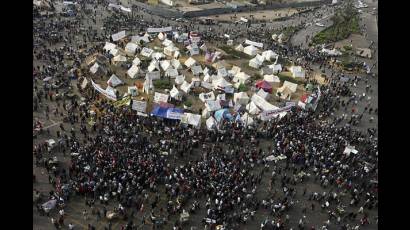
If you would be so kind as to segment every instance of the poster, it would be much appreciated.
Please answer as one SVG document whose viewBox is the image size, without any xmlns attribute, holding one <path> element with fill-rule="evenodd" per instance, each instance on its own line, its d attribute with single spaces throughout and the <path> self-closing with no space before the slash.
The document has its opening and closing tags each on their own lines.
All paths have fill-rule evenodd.
<svg viewBox="0 0 410 230">
<path fill-rule="evenodd" d="M 132 107 L 132 109 L 142 113 L 145 113 L 146 112 L 147 102 L 145 101 L 141 101 L 133 100 Z"/>
</svg>

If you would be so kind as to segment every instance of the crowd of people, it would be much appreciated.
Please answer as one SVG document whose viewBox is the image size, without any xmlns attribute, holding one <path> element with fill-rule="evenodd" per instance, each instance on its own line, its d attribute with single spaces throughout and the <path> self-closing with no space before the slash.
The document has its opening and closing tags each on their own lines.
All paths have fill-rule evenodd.
<svg viewBox="0 0 410 230">
<path fill-rule="evenodd" d="M 73 223 L 65 223 L 67 205 L 76 197 L 84 197 L 87 207 L 81 214 L 90 229 L 97 229 L 89 219 L 107 219 L 111 211 L 126 222 L 122 229 L 135 229 L 139 226 L 150 224 L 155 227 L 168 223 L 175 229 L 185 229 L 181 214 L 187 213 L 201 217 L 201 228 L 215 229 L 221 225 L 226 229 L 239 229 L 263 214 L 259 229 L 357 229 L 377 222 L 378 194 L 378 156 L 376 131 L 370 128 L 365 134 L 352 127 L 360 124 L 360 115 L 353 110 L 357 101 L 367 100 L 364 96 L 354 94 L 350 89 L 362 78 L 354 77 L 345 82 L 340 81 L 340 73 L 335 72 L 321 88 L 322 96 L 316 111 L 294 108 L 285 117 L 264 122 L 258 120 L 251 126 L 246 126 L 240 122 L 224 122 L 218 131 L 194 128 L 172 121 L 150 116 L 140 116 L 129 107 L 115 107 L 89 86 L 83 89 L 72 84 L 71 80 L 76 78 L 78 68 L 87 55 L 100 49 L 107 36 L 117 31 L 119 27 L 129 27 L 136 31 L 142 31 L 151 26 L 159 27 L 169 25 L 164 21 L 144 21 L 136 12 L 132 17 L 118 12 L 105 15 L 106 1 L 90 9 L 90 2 L 83 1 L 83 9 L 89 9 L 92 14 L 81 14 L 73 18 L 50 17 L 34 19 L 34 57 L 36 66 L 33 70 L 33 110 L 48 118 L 52 116 L 64 121 L 53 134 L 38 121 L 34 125 L 40 132 L 33 137 L 56 136 L 57 140 L 54 149 L 45 142 L 37 142 L 33 149 L 36 167 L 45 169 L 54 189 L 48 194 L 42 194 L 42 201 L 55 200 L 57 213 L 52 213 L 37 202 L 38 214 L 50 216 L 52 224 L 57 228 L 67 225 L 70 230 L 76 228 Z M 296 47 L 274 46 L 274 51 L 285 57 L 299 57 L 298 61 L 308 67 L 314 64 L 325 68 L 328 58 L 319 53 Z M 58 153 L 69 156 L 71 162 L 67 168 L 59 166 L 52 158 Z M 344 108 L 347 115 L 352 111 L 348 125 L 339 125 L 348 116 L 337 117 L 332 114 Z M 105 17 L 104 31 L 96 33 L 90 26 Z M 177 29 L 182 32 L 202 29 L 186 22 Z M 265 41 L 249 28 L 248 33 L 254 40 L 273 45 L 271 41 Z M 324 213 L 326 222 L 314 225 L 316 212 Z M 75 88 L 79 88 L 82 98 L 66 96 Z M 346 146 L 354 146 L 358 152 L 354 154 L 344 153 Z M 220 36 L 210 35 L 202 39 L 217 42 Z M 365 112 L 377 114 L 377 108 L 366 107 Z M 52 84 L 44 80 L 48 76 L 54 79 Z M 282 160 L 269 161 L 269 155 Z M 91 106 L 100 113 L 90 113 Z M 112 219 L 105 228 L 112 229 Z M 371 85 L 366 85 L 366 91 L 371 91 Z M 310 188 L 308 184 L 314 184 L 319 186 Z M 40 193 L 36 190 L 35 195 L 40 198 Z M 101 14 L 97 18 L 97 13 L 101 8 Z"/>
</svg>

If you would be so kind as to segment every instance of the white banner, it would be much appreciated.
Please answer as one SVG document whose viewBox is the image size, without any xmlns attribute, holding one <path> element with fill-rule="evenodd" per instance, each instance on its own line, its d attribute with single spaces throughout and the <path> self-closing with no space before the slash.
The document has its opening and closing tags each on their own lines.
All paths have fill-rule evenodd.
<svg viewBox="0 0 410 230">
<path fill-rule="evenodd" d="M 206 82 L 202 81 L 201 83 L 201 87 L 208 89 L 212 89 L 213 87 L 211 83 Z"/>
<path fill-rule="evenodd" d="M 184 115 L 183 113 L 171 112 L 168 110 L 167 113 L 167 117 L 168 119 L 172 119 L 181 120 L 183 115 Z"/>
<path fill-rule="evenodd" d="M 141 101 L 133 100 L 132 107 L 132 109 L 137 111 L 140 112 L 144 113 L 146 112 L 147 102 L 145 101 Z"/>
<path fill-rule="evenodd" d="M 122 39 L 126 37 L 126 33 L 125 30 L 123 31 L 121 31 L 117 33 L 112 35 L 112 39 L 113 41 L 117 41 Z"/>
<path fill-rule="evenodd" d="M 168 100 L 169 95 L 156 92 L 155 93 L 154 98 L 154 102 L 158 103 L 161 102 L 167 102 Z"/>
<path fill-rule="evenodd" d="M 266 121 L 264 120 L 268 120 L 274 117 L 280 116 L 280 113 L 284 113 L 290 111 L 290 109 L 294 106 L 292 105 L 290 106 L 286 106 L 278 109 L 272 110 L 263 111 L 260 115 L 261 120 Z M 285 114 L 281 115 L 284 116 Z"/>
<path fill-rule="evenodd" d="M 256 47 L 263 48 L 263 43 L 259 43 L 248 40 L 247 41 L 246 39 L 245 44 L 252 45 Z"/>
<path fill-rule="evenodd" d="M 157 28 L 148 28 L 147 31 L 149 33 L 157 33 L 164 32 L 168 32 L 172 31 L 172 27 L 170 25 L 169 27 Z"/>
<path fill-rule="evenodd" d="M 101 88 L 98 84 L 94 83 L 91 79 L 91 82 L 94 88 L 99 92 L 108 98 L 115 101 L 117 100 L 116 96 L 109 93 L 105 90 Z"/>
</svg>

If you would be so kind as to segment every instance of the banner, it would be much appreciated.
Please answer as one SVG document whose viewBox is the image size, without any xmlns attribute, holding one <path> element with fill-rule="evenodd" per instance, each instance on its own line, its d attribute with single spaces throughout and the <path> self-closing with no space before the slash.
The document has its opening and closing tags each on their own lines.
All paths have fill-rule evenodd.
<svg viewBox="0 0 410 230">
<path fill-rule="evenodd" d="M 108 98 L 115 101 L 117 100 L 116 96 L 111 94 L 107 92 L 105 91 L 107 90 L 102 89 L 99 85 L 93 82 L 93 80 L 91 80 L 91 82 L 92 84 L 95 89 L 96 90 Z"/>
<path fill-rule="evenodd" d="M 145 113 L 146 112 L 147 102 L 145 101 L 141 101 L 133 100 L 132 107 L 132 109 L 142 113 Z"/>
<path fill-rule="evenodd" d="M 128 96 L 124 98 L 113 103 L 114 107 L 119 108 L 117 107 L 125 106 L 125 105 L 129 106 L 131 101 L 131 96 Z"/>
<path fill-rule="evenodd" d="M 161 102 L 167 102 L 168 100 L 169 95 L 156 92 L 155 93 L 154 98 L 154 102 L 158 103 Z"/>
<path fill-rule="evenodd" d="M 166 115 L 168 119 L 170 119 L 181 120 L 183 115 L 185 114 L 171 111 L 170 110 L 169 108 Z"/>
<path fill-rule="evenodd" d="M 293 106 L 293 105 L 291 106 L 286 106 L 278 109 L 272 110 L 263 111 L 260 115 L 261 120 L 263 121 L 268 120 L 274 117 L 277 117 L 280 113 L 284 113 L 290 111 Z"/>
<path fill-rule="evenodd" d="M 245 44 L 252 45 L 256 47 L 263 48 L 263 43 L 259 43 L 248 40 L 247 41 L 246 39 Z"/>
<path fill-rule="evenodd" d="M 123 31 L 121 31 L 117 33 L 112 35 L 112 39 L 113 41 L 117 41 L 122 39 L 126 37 L 126 33 L 125 30 Z"/>
<path fill-rule="evenodd" d="M 148 28 L 147 31 L 149 33 L 157 33 L 164 32 L 168 32 L 172 31 L 172 27 L 170 25 L 169 27 L 157 28 Z"/>
</svg>

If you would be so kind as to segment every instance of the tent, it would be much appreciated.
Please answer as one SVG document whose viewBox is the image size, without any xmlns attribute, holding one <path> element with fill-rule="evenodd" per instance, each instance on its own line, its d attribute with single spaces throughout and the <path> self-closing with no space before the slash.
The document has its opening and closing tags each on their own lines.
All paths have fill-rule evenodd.
<svg viewBox="0 0 410 230">
<path fill-rule="evenodd" d="M 158 37 L 158 39 L 162 41 L 165 40 L 166 36 L 164 33 L 160 32 L 157 37 Z"/>
<path fill-rule="evenodd" d="M 278 55 L 271 50 L 267 50 L 267 51 L 262 52 L 262 56 L 263 56 L 265 60 L 270 61 L 274 60 L 272 59 L 277 59 L 278 57 Z"/>
<path fill-rule="evenodd" d="M 216 100 L 225 101 L 226 99 L 226 95 L 224 94 L 219 94 L 216 96 Z"/>
<path fill-rule="evenodd" d="M 172 45 L 165 47 L 164 50 L 164 54 L 168 56 L 172 56 L 171 57 L 173 56 L 175 52 L 179 50 L 178 48 Z"/>
<path fill-rule="evenodd" d="M 225 68 L 225 70 L 228 66 L 228 65 L 225 60 L 221 60 L 223 61 L 219 61 L 213 64 L 212 63 L 212 67 L 214 67 L 216 69 Z"/>
<path fill-rule="evenodd" d="M 235 50 L 240 52 L 244 52 L 244 48 L 242 44 L 239 44 L 239 45 L 235 47 Z"/>
<path fill-rule="evenodd" d="M 171 99 L 172 98 L 173 98 L 180 101 L 181 99 L 182 101 L 182 95 L 179 91 L 175 86 L 175 84 L 170 92 Z"/>
<path fill-rule="evenodd" d="M 159 66 L 159 62 L 155 60 L 152 60 L 149 65 L 147 69 L 149 73 L 150 72 L 151 72 L 155 70 L 160 70 Z"/>
<path fill-rule="evenodd" d="M 257 106 L 264 111 L 277 109 L 279 108 L 271 104 L 261 97 L 259 95 L 255 94 L 254 94 L 251 99 L 251 101 L 255 103 L 256 107 Z"/>
<path fill-rule="evenodd" d="M 197 44 L 194 43 L 190 45 L 186 48 L 189 50 L 191 56 L 198 55 L 199 53 L 199 49 L 197 45 Z"/>
<path fill-rule="evenodd" d="M 299 86 L 295 83 L 293 83 L 288 81 L 284 81 L 284 83 L 282 87 L 286 87 L 290 89 L 292 93 L 295 93 L 297 89 L 297 86 Z"/>
<path fill-rule="evenodd" d="M 232 84 L 228 82 L 223 78 L 217 78 L 219 79 L 214 79 L 212 82 L 212 84 L 215 90 L 216 89 L 225 90 L 225 88 L 233 87 L 232 86 Z"/>
<path fill-rule="evenodd" d="M 151 80 L 148 76 L 148 79 L 146 75 L 146 80 L 144 81 L 143 88 L 143 92 L 148 94 L 154 87 L 153 83 L 152 82 L 152 78 Z"/>
<path fill-rule="evenodd" d="M 245 112 L 242 116 L 241 119 L 241 120 L 244 125 L 244 126 L 248 126 L 253 124 L 254 123 L 253 118 L 249 116 L 249 114 Z"/>
<path fill-rule="evenodd" d="M 258 89 L 262 89 L 267 92 L 272 93 L 272 85 L 268 82 L 264 80 L 262 80 L 258 81 L 255 85 Z"/>
<path fill-rule="evenodd" d="M 178 85 L 184 84 L 183 83 L 185 80 L 185 76 L 183 75 L 178 75 L 175 80 L 175 83 Z"/>
<path fill-rule="evenodd" d="M 110 86 L 107 86 L 107 88 L 105 90 L 106 93 L 110 96 L 114 98 L 116 98 L 116 96 L 117 90 L 114 88 Z"/>
<path fill-rule="evenodd" d="M 145 57 L 150 58 L 154 51 L 151 49 L 146 47 L 142 47 L 144 48 L 142 49 L 140 54 Z"/>
<path fill-rule="evenodd" d="M 224 118 L 229 120 L 233 120 L 233 116 L 230 113 L 228 109 L 219 109 L 221 110 L 217 110 L 214 115 L 216 121 L 219 122 Z"/>
<path fill-rule="evenodd" d="M 111 51 L 111 50 L 116 48 L 116 45 L 112 43 L 108 42 L 106 42 L 104 48 L 103 46 L 103 50 L 107 51 Z"/>
<path fill-rule="evenodd" d="M 191 83 L 192 87 L 200 87 L 201 83 L 201 82 L 200 78 L 196 77 L 194 77 L 191 79 Z"/>
<path fill-rule="evenodd" d="M 225 67 L 220 67 L 222 68 L 217 69 L 217 75 L 220 77 L 226 77 L 228 74 Z"/>
<path fill-rule="evenodd" d="M 109 79 L 107 82 L 107 84 L 113 86 L 111 87 L 115 87 L 119 85 L 123 84 L 123 81 L 118 78 L 114 73 Z"/>
<path fill-rule="evenodd" d="M 292 91 L 287 87 L 282 87 L 278 89 L 277 91 L 277 95 L 278 97 L 280 92 L 280 98 L 285 100 L 289 100 L 291 99 Z"/>
<path fill-rule="evenodd" d="M 181 90 L 188 94 L 190 92 L 192 85 L 192 84 L 187 82 L 187 81 L 184 80 L 184 81 L 180 87 Z"/>
<path fill-rule="evenodd" d="M 137 96 L 138 96 L 138 90 L 136 86 L 129 86 L 127 90 L 128 94 L 134 97 Z"/>
<path fill-rule="evenodd" d="M 169 95 L 160 93 L 159 92 L 155 92 L 154 97 L 154 101 L 155 103 L 166 102 L 168 101 Z"/>
<path fill-rule="evenodd" d="M 206 118 L 205 119 L 209 117 L 210 117 L 210 113 L 207 108 L 204 108 L 202 111 L 202 116 L 201 114 L 202 118 Z"/>
<path fill-rule="evenodd" d="M 257 95 L 266 100 L 268 99 L 269 93 L 265 92 L 263 89 L 260 89 L 257 93 Z"/>
<path fill-rule="evenodd" d="M 262 67 L 260 71 L 260 75 L 272 75 L 273 73 L 273 69 L 270 68 L 266 66 L 264 67 Z"/>
<path fill-rule="evenodd" d="M 196 64 L 196 60 L 191 57 L 190 57 L 184 62 L 185 66 L 188 66 L 186 67 L 190 68 Z"/>
<path fill-rule="evenodd" d="M 263 78 L 265 81 L 271 84 L 276 83 L 280 83 L 280 80 L 278 76 L 272 75 L 264 75 Z"/>
<path fill-rule="evenodd" d="M 293 77 L 298 78 L 305 78 L 305 72 L 302 68 L 301 66 L 294 66 L 290 67 L 290 72 L 291 72 Z"/>
<path fill-rule="evenodd" d="M 148 78 L 152 80 L 156 80 L 160 79 L 160 71 L 152 71 L 154 72 L 150 72 L 146 73 L 146 78 Z"/>
<path fill-rule="evenodd" d="M 210 130 L 214 129 L 217 125 L 217 123 L 215 119 L 211 116 L 206 120 L 206 125 L 208 130 Z"/>
<path fill-rule="evenodd" d="M 229 72 L 233 74 L 231 75 L 234 75 L 241 72 L 241 68 L 237 66 L 233 65 L 235 66 L 232 66 L 231 70 Z"/>
<path fill-rule="evenodd" d="M 211 112 L 214 111 L 221 109 L 221 106 L 219 102 L 214 100 L 206 100 L 205 102 L 205 106 L 207 109 L 207 110 Z"/>
<path fill-rule="evenodd" d="M 117 33 L 112 35 L 112 37 L 111 35 L 113 41 L 117 41 L 122 39 L 126 37 L 126 33 L 125 31 L 121 31 Z"/>
<path fill-rule="evenodd" d="M 132 42 L 130 42 L 125 46 L 125 50 L 126 54 L 131 55 L 135 55 L 136 52 L 140 47 L 136 44 Z"/>
<path fill-rule="evenodd" d="M 257 69 L 262 65 L 262 61 L 261 63 L 256 57 L 249 60 L 249 66 L 253 68 Z"/>
<path fill-rule="evenodd" d="M 178 50 L 174 52 L 173 58 L 177 59 L 177 57 L 178 59 L 180 55 L 180 51 Z"/>
<path fill-rule="evenodd" d="M 209 83 L 213 82 L 212 81 L 212 78 L 211 77 L 207 72 L 204 76 L 203 81 Z"/>
<path fill-rule="evenodd" d="M 162 42 L 162 46 L 163 45 L 166 47 L 170 46 L 174 46 L 172 41 L 168 39 L 166 39 Z"/>
<path fill-rule="evenodd" d="M 202 67 L 199 65 L 195 66 L 193 66 L 192 65 L 191 70 L 194 76 L 198 76 L 199 74 L 203 72 Z"/>
<path fill-rule="evenodd" d="M 267 66 L 272 69 L 274 74 L 276 74 L 280 72 L 282 72 L 282 68 L 281 64 L 274 64 Z"/>
<path fill-rule="evenodd" d="M 171 64 L 175 69 L 179 70 L 182 69 L 182 66 L 179 60 L 175 59 L 173 59 L 171 60 Z"/>
<path fill-rule="evenodd" d="M 205 43 L 201 45 L 200 49 L 205 52 L 207 51 L 207 46 L 205 44 Z"/>
<path fill-rule="evenodd" d="M 166 78 L 167 77 L 176 78 L 178 76 L 178 72 L 177 70 L 172 68 L 168 68 L 165 73 Z"/>
<path fill-rule="evenodd" d="M 259 113 L 260 113 L 260 109 L 257 107 L 253 101 L 251 101 L 246 107 L 246 109 L 250 114 L 255 115 Z"/>
<path fill-rule="evenodd" d="M 127 61 L 127 58 L 126 57 L 121 55 L 118 55 L 114 57 L 113 60 L 115 62 L 123 62 Z"/>
<path fill-rule="evenodd" d="M 208 92 L 210 93 L 203 93 L 199 94 L 199 99 L 203 102 L 207 101 L 208 100 L 215 100 L 215 96 L 213 92 Z"/>
<path fill-rule="evenodd" d="M 194 126 L 196 128 L 200 128 L 201 122 L 201 116 L 196 114 L 188 113 L 184 113 L 184 114 L 181 119 L 181 123 L 188 124 Z"/>
<path fill-rule="evenodd" d="M 111 55 L 116 56 L 120 54 L 120 50 L 116 48 L 112 49 L 108 52 L 111 54 Z"/>
<path fill-rule="evenodd" d="M 156 52 L 152 53 L 151 57 L 156 60 L 159 60 L 166 57 L 165 56 L 163 53 L 159 52 Z"/>
<path fill-rule="evenodd" d="M 132 61 L 133 65 L 140 65 L 141 61 L 138 57 L 134 57 L 136 58 Z"/>
<path fill-rule="evenodd" d="M 135 78 L 139 71 L 139 67 L 138 66 L 134 64 L 135 65 L 130 66 L 132 67 L 127 71 L 128 76 L 132 77 L 130 78 Z"/>
<path fill-rule="evenodd" d="M 342 55 L 342 53 L 336 49 L 335 48 L 331 50 L 329 49 L 324 48 L 319 52 L 324 53 L 330 56 L 337 56 Z"/>
<path fill-rule="evenodd" d="M 258 49 L 255 47 L 251 45 L 250 45 L 246 47 L 245 47 L 243 51 L 244 53 L 249 55 L 251 56 L 255 56 L 259 50 L 260 49 Z"/>
<path fill-rule="evenodd" d="M 107 70 L 106 72 L 106 69 L 101 66 L 96 62 L 95 63 L 90 69 L 90 72 L 93 74 L 98 75 L 103 74 L 101 75 L 106 74 Z"/>
<path fill-rule="evenodd" d="M 249 97 L 246 92 L 241 92 L 237 93 L 234 93 L 234 103 L 237 104 L 246 105 L 249 101 Z"/>
<path fill-rule="evenodd" d="M 170 68 L 171 64 L 169 60 L 162 60 L 164 61 L 160 61 L 160 64 L 161 68 L 165 71 L 167 71 L 168 68 Z"/>
</svg>

